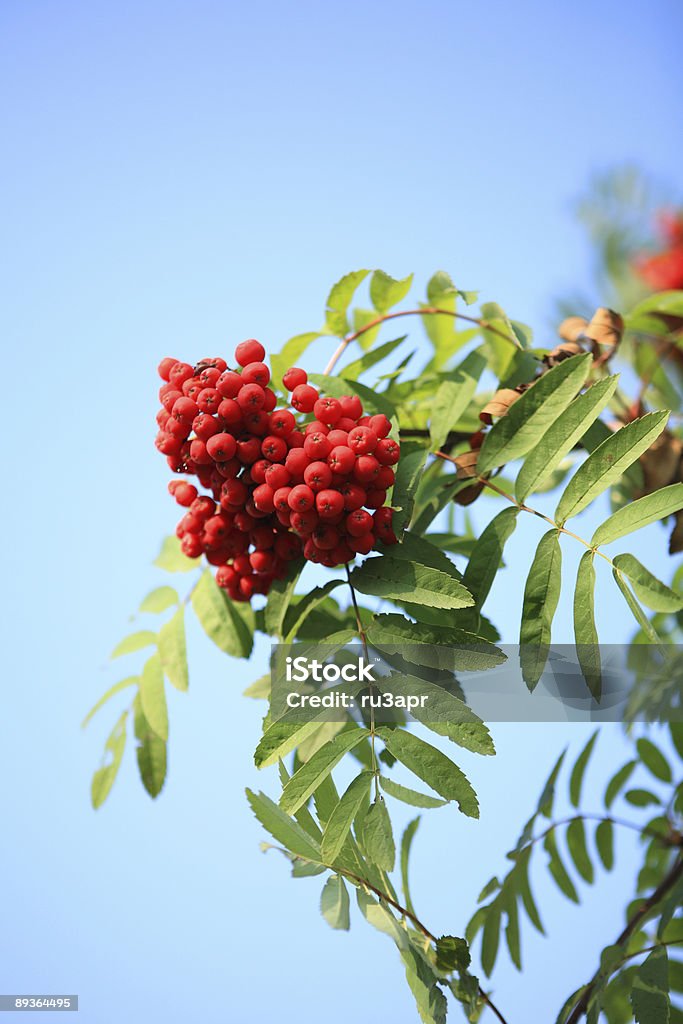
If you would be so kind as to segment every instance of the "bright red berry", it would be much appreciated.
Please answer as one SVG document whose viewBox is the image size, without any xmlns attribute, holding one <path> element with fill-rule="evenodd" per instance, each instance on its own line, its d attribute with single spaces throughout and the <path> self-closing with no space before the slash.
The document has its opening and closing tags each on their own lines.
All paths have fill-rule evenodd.
<svg viewBox="0 0 683 1024">
<path fill-rule="evenodd" d="M 189 507 L 197 497 L 198 493 L 196 487 L 184 481 L 180 481 L 174 492 L 174 496 L 178 504 L 185 507 Z"/>
<path fill-rule="evenodd" d="M 251 383 L 242 386 L 237 396 L 237 402 L 241 409 L 247 411 L 255 411 L 263 408 L 265 401 L 265 393 L 263 388 L 259 384 Z"/>
<path fill-rule="evenodd" d="M 241 375 L 243 384 L 256 383 L 264 387 L 270 382 L 270 371 L 265 363 L 258 361 L 256 362 L 251 362 L 245 366 Z"/>
<path fill-rule="evenodd" d="M 376 434 L 369 428 L 365 426 L 358 426 L 349 431 L 348 446 L 358 455 L 364 455 L 373 452 L 378 443 L 378 439 Z"/>
<path fill-rule="evenodd" d="M 374 451 L 375 456 L 381 465 L 386 466 L 393 466 L 399 461 L 400 455 L 400 446 L 397 441 L 389 438 L 384 438 L 379 440 Z"/>
<path fill-rule="evenodd" d="M 238 344 L 235 350 L 235 357 L 238 364 L 242 367 L 246 367 L 249 363 L 256 362 L 262 362 L 265 357 L 265 349 L 262 344 L 255 339 L 250 339 Z"/>
<path fill-rule="evenodd" d="M 343 512 L 344 506 L 344 499 L 339 491 L 330 489 L 322 489 L 316 495 L 316 510 L 321 519 L 326 520 L 335 518 Z"/>
<path fill-rule="evenodd" d="M 284 387 L 289 391 L 293 391 L 298 386 L 306 384 L 308 379 L 306 371 L 297 367 L 293 367 L 286 371 L 282 379 Z"/>
<path fill-rule="evenodd" d="M 158 366 L 158 373 L 162 380 L 169 381 L 170 377 L 170 371 L 174 365 L 179 361 L 171 357 L 167 357 L 162 359 Z"/>
<path fill-rule="evenodd" d="M 358 509 L 348 514 L 345 520 L 346 529 L 349 535 L 353 537 L 358 537 L 371 531 L 373 527 L 373 520 L 371 514 L 362 509 Z"/>
<path fill-rule="evenodd" d="M 312 411 L 319 396 L 318 391 L 314 388 L 307 384 L 301 384 L 296 387 L 292 393 L 291 403 L 299 412 L 308 413 Z"/>
<path fill-rule="evenodd" d="M 311 487 L 304 484 L 299 484 L 292 488 L 288 497 L 288 504 L 291 511 L 304 512 L 312 509 L 315 501 L 315 496 Z"/>
<path fill-rule="evenodd" d="M 210 437 L 206 444 L 206 449 L 211 458 L 218 462 L 224 462 L 232 458 L 236 454 L 237 444 L 233 435 L 226 433 L 219 433 Z"/>
<path fill-rule="evenodd" d="M 313 412 L 316 419 L 327 425 L 331 425 L 337 422 L 342 416 L 342 408 L 340 402 L 336 399 L 332 397 L 322 397 L 316 401 L 313 408 Z"/>
<path fill-rule="evenodd" d="M 295 426 L 295 419 L 293 415 L 290 411 L 286 410 L 276 410 L 271 413 L 269 423 L 269 430 L 274 436 L 286 438 L 293 433 Z"/>
<path fill-rule="evenodd" d="M 332 449 L 326 460 L 333 473 L 347 475 L 352 471 L 356 461 L 356 457 L 353 451 L 348 447 L 344 445 L 338 445 Z"/>
<path fill-rule="evenodd" d="M 329 487 L 332 480 L 332 472 L 328 465 L 320 460 L 309 464 L 304 472 L 304 481 L 313 491 L 317 492 Z"/>
</svg>

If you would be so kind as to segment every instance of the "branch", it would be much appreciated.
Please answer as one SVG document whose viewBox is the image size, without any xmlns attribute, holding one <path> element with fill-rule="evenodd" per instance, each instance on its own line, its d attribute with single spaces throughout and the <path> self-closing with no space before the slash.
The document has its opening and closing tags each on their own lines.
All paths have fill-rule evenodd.
<svg viewBox="0 0 683 1024">
<path fill-rule="evenodd" d="M 369 656 L 365 631 L 363 627 L 355 591 L 351 579 L 349 567 L 348 563 L 345 563 L 345 568 L 346 576 L 351 595 L 356 621 L 357 628 L 365 656 L 367 662 L 369 662 Z M 378 768 L 375 750 L 376 731 L 375 728 L 375 715 L 372 701 L 370 701 L 370 735 L 372 758 L 372 766 L 375 790 L 375 799 L 376 801 L 380 798 L 379 789 Z M 369 689 L 371 697 L 373 692 L 373 688 L 370 684 Z"/>
<path fill-rule="evenodd" d="M 629 921 L 613 945 L 623 946 L 637 930 L 643 920 L 650 912 L 674 887 L 683 875 L 683 853 L 677 858 L 669 872 L 651 895 L 647 898 Z M 578 1024 L 582 1016 L 586 1014 L 590 1001 L 601 976 L 599 969 L 586 987 L 567 1020 L 565 1024 Z"/>
<path fill-rule="evenodd" d="M 522 346 L 518 339 L 507 334 L 491 324 L 487 320 L 473 317 L 458 312 L 437 307 L 426 306 L 422 308 L 383 314 L 374 319 L 358 330 L 346 336 L 335 351 L 324 371 L 324 375 L 330 374 L 348 346 L 364 334 L 374 328 L 389 320 L 407 316 L 420 315 L 443 315 L 468 322 L 490 331 L 503 339 L 518 349 L 523 350 Z"/>
<path fill-rule="evenodd" d="M 583 813 L 561 819 L 552 823 L 540 834 L 531 838 L 527 844 L 518 852 L 528 849 L 543 839 L 555 829 L 578 820 L 601 822 L 609 822 L 614 825 L 635 831 L 642 835 L 648 835 L 667 847 L 683 847 L 683 836 L 672 830 L 669 835 L 663 835 L 654 829 L 608 815 L 602 815 L 591 813 Z"/>
</svg>

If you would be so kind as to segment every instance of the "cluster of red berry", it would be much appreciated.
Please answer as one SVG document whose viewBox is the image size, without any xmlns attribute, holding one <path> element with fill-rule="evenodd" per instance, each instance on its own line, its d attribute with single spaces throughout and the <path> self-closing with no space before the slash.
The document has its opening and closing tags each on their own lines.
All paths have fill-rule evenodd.
<svg viewBox="0 0 683 1024">
<path fill-rule="evenodd" d="M 296 367 L 286 371 L 282 382 L 291 395 L 291 406 L 303 418 L 298 422 L 290 408 L 277 409 L 263 346 L 253 339 L 236 346 L 235 359 L 242 371 L 230 369 L 222 358 L 204 359 L 195 366 L 167 357 L 160 362 L 159 373 L 164 382 L 159 393 L 162 406 L 156 417 L 159 430 L 155 444 L 174 472 L 194 476 L 211 495 L 200 495 L 193 484 L 175 478 L 168 486 L 179 505 L 188 508 L 175 530 L 187 557 L 205 555 L 209 563 L 217 567 L 216 580 L 236 600 L 249 600 L 254 593 L 267 594 L 273 580 L 285 576 L 288 562 L 302 554 L 306 559 L 333 568 L 371 550 L 378 539 L 393 544 L 392 509 L 385 504 L 400 454 L 400 444 L 388 436 L 392 425 L 385 415 L 365 416 L 359 397 L 323 397 L 309 384 L 306 372 Z"/>
<path fill-rule="evenodd" d="M 683 215 L 663 211 L 659 216 L 659 232 L 665 247 L 660 251 L 648 256 L 638 257 L 634 265 L 636 272 L 654 291 L 683 289 Z"/>
</svg>

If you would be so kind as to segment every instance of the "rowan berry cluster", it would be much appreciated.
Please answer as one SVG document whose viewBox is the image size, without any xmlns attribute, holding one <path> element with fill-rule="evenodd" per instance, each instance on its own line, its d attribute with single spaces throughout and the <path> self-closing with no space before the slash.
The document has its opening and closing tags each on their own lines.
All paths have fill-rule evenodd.
<svg viewBox="0 0 683 1024">
<path fill-rule="evenodd" d="M 203 359 L 195 366 L 167 357 L 158 367 L 162 381 L 156 445 L 174 472 L 195 477 L 207 494 L 200 494 L 195 484 L 174 478 L 168 487 L 178 504 L 187 509 L 175 530 L 187 557 L 205 556 L 217 568 L 216 580 L 233 599 L 247 601 L 255 594 L 266 594 L 274 579 L 285 576 L 288 562 L 302 555 L 305 559 L 331 567 L 349 562 L 358 554 L 368 554 L 379 538 L 385 543 L 397 542 L 392 529 L 392 509 L 385 504 L 400 454 L 399 442 L 389 437 L 391 424 L 385 415 L 365 416 L 358 396 L 324 397 L 309 383 L 305 370 L 292 367 L 282 377 L 292 408 L 277 408 L 263 346 L 253 338 L 238 345 L 234 356 L 239 369 L 231 369 L 222 358 Z"/>
</svg>

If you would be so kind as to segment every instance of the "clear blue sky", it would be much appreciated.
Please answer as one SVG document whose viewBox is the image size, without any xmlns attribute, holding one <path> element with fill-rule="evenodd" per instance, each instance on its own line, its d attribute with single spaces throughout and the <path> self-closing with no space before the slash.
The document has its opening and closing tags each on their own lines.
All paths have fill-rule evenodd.
<svg viewBox="0 0 683 1024">
<path fill-rule="evenodd" d="M 392 946 L 357 921 L 350 936 L 332 933 L 318 917 L 319 880 L 292 882 L 280 860 L 257 853 L 261 832 L 245 806 L 244 785 L 276 790 L 275 777 L 258 778 L 250 763 L 263 709 L 238 695 L 262 671 L 263 653 L 249 666 L 227 661 L 191 631 L 191 693 L 171 696 L 171 763 L 167 789 L 154 805 L 141 793 L 130 751 L 111 799 L 97 815 L 88 807 L 89 780 L 112 720 L 113 708 L 82 735 L 80 717 L 114 677 L 105 662 L 138 600 L 160 577 L 148 564 L 174 521 L 163 467 L 152 446 L 156 362 L 168 352 L 197 357 L 226 350 L 248 335 L 277 347 L 293 333 L 317 327 L 327 287 L 349 268 L 380 266 L 399 277 L 414 269 L 422 285 L 434 268 L 446 267 L 463 288 L 477 288 L 542 333 L 554 294 L 587 279 L 588 256 L 569 206 L 594 170 L 633 160 L 676 190 L 681 168 L 681 5 L 657 0 L 646 7 L 584 0 L 569 5 L 439 2 L 217 3 L 4 0 L 0 8 L 3 266 L 4 415 L 6 424 L 4 711 L 1 720 L 3 913 L 0 931 L 0 991 L 79 992 L 84 1022 L 295 1021 L 416 1020 Z M 425 820 L 416 845 L 415 899 L 433 930 L 461 932 L 479 887 L 497 870 L 562 743 L 583 744 L 586 728 L 497 726 L 498 759 L 462 758 L 482 798 L 482 822 L 473 826 L 449 810 Z M 568 991 L 592 973 L 598 948 L 616 934 L 635 861 L 627 841 L 619 869 L 581 909 L 569 908 L 538 878 L 552 939 L 525 938 L 530 968 L 523 978 L 502 965 L 493 984 L 511 1022 L 550 1020 Z M 519 533 L 505 586 L 493 596 L 491 612 L 511 641 L 520 615 L 515 601 L 535 530 Z M 619 643 L 631 627 L 606 588 L 600 609 L 605 638 Z M 606 731 L 594 774 L 597 801 L 604 775 L 622 755 L 623 742 L 615 729 Z M 667 575 L 662 532 L 653 527 L 647 553 L 651 567 Z"/>
</svg>

